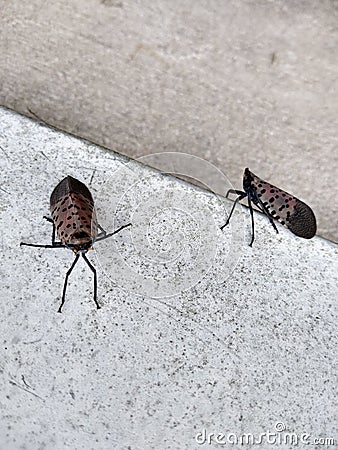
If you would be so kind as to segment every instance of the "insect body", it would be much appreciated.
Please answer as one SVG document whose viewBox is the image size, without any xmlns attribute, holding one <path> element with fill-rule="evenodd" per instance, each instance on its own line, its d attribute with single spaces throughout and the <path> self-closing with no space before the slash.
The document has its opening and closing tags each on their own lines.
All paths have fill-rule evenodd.
<svg viewBox="0 0 338 450">
<path fill-rule="evenodd" d="M 50 202 L 50 209 L 53 222 L 56 228 L 57 235 L 62 243 L 73 251 L 89 250 L 94 240 L 96 240 L 98 232 L 98 225 L 92 196 L 89 190 L 84 184 L 69 175 L 57 185 L 51 195 Z"/>
<path fill-rule="evenodd" d="M 75 255 L 75 260 L 66 275 L 63 291 L 62 300 L 58 312 L 61 312 L 65 299 L 68 279 L 81 254 L 94 275 L 94 301 L 98 309 L 100 308 L 97 298 L 97 275 L 95 269 L 86 257 L 86 253 L 91 250 L 94 243 L 112 236 L 131 224 L 124 225 L 114 232 L 107 234 L 103 228 L 97 222 L 96 213 L 92 196 L 88 188 L 80 181 L 68 175 L 56 186 L 51 195 L 50 202 L 50 208 L 52 219 L 45 217 L 45 219 L 53 224 L 52 241 L 52 245 L 47 245 L 20 243 L 20 245 L 47 248 L 67 248 L 73 251 Z M 59 239 L 59 242 L 54 241 L 56 233 Z"/>
<path fill-rule="evenodd" d="M 315 235 L 316 231 L 316 218 L 311 208 L 307 205 L 297 198 L 261 179 L 255 175 L 246 167 L 243 176 L 243 187 L 244 191 L 240 191 L 232 189 L 228 191 L 227 196 L 231 193 L 237 194 L 238 196 L 235 201 L 227 221 L 221 228 L 221 230 L 228 224 L 237 202 L 246 197 L 248 198 L 248 203 L 251 216 L 252 230 L 252 237 L 249 245 L 252 246 L 254 239 L 254 224 L 252 202 L 262 212 L 266 215 L 277 233 L 278 230 L 273 220 L 277 220 L 297 236 L 309 239 Z"/>
</svg>

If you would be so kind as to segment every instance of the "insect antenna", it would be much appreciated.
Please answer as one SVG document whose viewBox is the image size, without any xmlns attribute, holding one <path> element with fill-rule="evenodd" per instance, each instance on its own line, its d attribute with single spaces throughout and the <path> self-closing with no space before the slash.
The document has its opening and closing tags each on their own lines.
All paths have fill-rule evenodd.
<svg viewBox="0 0 338 450">
<path fill-rule="evenodd" d="M 62 299 L 58 312 L 61 313 L 62 308 L 65 302 L 66 288 L 67 288 L 68 278 L 75 266 L 79 258 L 80 254 L 76 254 L 76 255 L 72 265 L 68 271 L 67 271 L 64 284 Z"/>
</svg>

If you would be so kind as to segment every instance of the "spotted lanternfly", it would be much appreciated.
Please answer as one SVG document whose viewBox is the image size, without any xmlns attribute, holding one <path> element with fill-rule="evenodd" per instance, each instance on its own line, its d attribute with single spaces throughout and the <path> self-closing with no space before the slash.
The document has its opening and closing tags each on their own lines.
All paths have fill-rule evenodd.
<svg viewBox="0 0 338 450">
<path fill-rule="evenodd" d="M 254 239 L 254 223 L 252 203 L 262 212 L 266 215 L 277 233 L 278 230 L 273 220 L 277 220 L 297 236 L 309 239 L 315 235 L 316 231 L 316 218 L 311 208 L 300 200 L 292 195 L 259 178 L 246 168 L 243 175 L 243 187 L 244 191 L 230 189 L 227 193 L 226 198 L 230 193 L 238 195 L 234 203 L 227 221 L 221 228 L 221 230 L 228 224 L 237 202 L 246 197 L 248 198 L 248 204 L 251 216 L 252 232 L 252 237 L 249 245 L 252 246 Z"/>
<path fill-rule="evenodd" d="M 56 186 L 51 195 L 50 200 L 50 208 L 52 219 L 44 216 L 45 219 L 53 224 L 52 239 L 52 245 L 46 245 L 22 243 L 19 244 L 33 247 L 52 248 L 67 248 L 73 251 L 75 255 L 75 259 L 72 265 L 66 274 L 63 291 L 62 300 L 58 312 L 61 312 L 65 299 L 68 279 L 81 254 L 94 275 L 94 301 L 98 310 L 100 308 L 97 298 L 97 277 L 96 270 L 86 257 L 86 253 L 91 250 L 94 243 L 108 238 L 125 228 L 131 225 L 130 223 L 109 234 L 99 225 L 97 221 L 93 198 L 88 188 L 80 181 L 68 175 Z M 61 242 L 55 242 L 55 234 L 56 234 Z"/>
</svg>

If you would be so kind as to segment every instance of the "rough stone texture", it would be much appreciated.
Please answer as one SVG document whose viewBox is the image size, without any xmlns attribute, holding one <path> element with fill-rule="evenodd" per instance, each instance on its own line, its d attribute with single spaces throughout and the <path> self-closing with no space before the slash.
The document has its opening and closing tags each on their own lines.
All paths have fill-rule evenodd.
<svg viewBox="0 0 338 450">
<path fill-rule="evenodd" d="M 211 162 L 228 175 L 234 185 L 240 189 L 242 170 L 248 166 L 262 178 L 297 196 L 313 208 L 318 219 L 318 234 L 338 242 L 337 217 L 338 213 L 336 181 L 338 177 L 337 126 L 338 106 L 337 48 L 338 44 L 338 4 L 336 0 L 258 1 L 241 0 L 181 1 L 78 0 L 46 2 L 42 0 L 0 0 L 0 103 L 25 114 L 31 110 L 53 125 L 135 158 L 149 153 L 170 151 L 193 154 Z M 204 174 L 190 173 L 191 178 L 198 179 Z"/>
<path fill-rule="evenodd" d="M 255 213 L 257 233 L 253 248 L 248 247 L 250 232 L 248 212 L 238 208 L 229 228 L 219 231 L 232 203 L 169 176 L 158 173 L 139 163 L 51 129 L 5 109 L 0 109 L 0 119 L 4 132 L 0 133 L 1 169 L 0 176 L 2 261 L 0 265 L 2 310 L 0 317 L 0 448 L 8 450 L 27 449 L 91 449 L 148 450 L 224 448 L 213 441 L 213 446 L 197 444 L 196 435 L 205 429 L 209 433 L 223 433 L 233 440 L 251 432 L 257 440 L 260 433 L 284 429 L 275 439 L 285 439 L 285 433 L 308 434 L 308 444 L 319 438 L 337 438 L 336 403 L 338 246 L 316 236 L 310 241 L 298 238 L 278 224 L 278 236 L 264 217 Z M 70 251 L 19 247 L 20 242 L 50 243 L 51 225 L 41 218 L 48 213 L 50 192 L 67 173 L 88 184 L 96 203 L 99 221 L 109 231 L 131 220 L 133 227 L 120 233 L 115 239 L 99 242 L 88 256 L 98 270 L 100 311 L 96 310 L 92 297 L 92 275 L 82 261 L 71 275 L 63 314 L 57 313 L 65 273 L 74 257 Z M 280 444 L 277 448 L 288 449 L 294 446 Z M 270 447 L 263 438 L 262 448 Z M 297 448 L 309 447 L 300 443 Z M 230 448 L 244 448 L 239 444 Z"/>
</svg>

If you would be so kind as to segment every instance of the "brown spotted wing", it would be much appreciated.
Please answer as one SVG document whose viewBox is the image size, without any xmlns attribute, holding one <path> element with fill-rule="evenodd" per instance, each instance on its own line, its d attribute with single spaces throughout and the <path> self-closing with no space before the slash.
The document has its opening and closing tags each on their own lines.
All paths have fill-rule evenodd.
<svg viewBox="0 0 338 450">
<path fill-rule="evenodd" d="M 252 246 L 254 239 L 254 224 L 252 203 L 269 218 L 270 222 L 278 234 L 278 230 L 273 221 L 275 219 L 297 236 L 309 239 L 313 237 L 316 233 L 316 218 L 311 208 L 303 202 L 294 196 L 271 184 L 263 180 L 254 174 L 246 167 L 243 176 L 243 187 L 244 191 L 229 190 L 227 194 L 235 192 L 238 196 L 234 203 L 227 222 L 220 228 L 222 229 L 228 224 L 236 203 L 247 196 L 251 216 L 252 228 L 252 238 L 249 245 Z"/>
<path fill-rule="evenodd" d="M 86 253 L 92 249 L 92 245 L 96 242 L 108 238 L 122 230 L 122 229 L 131 225 L 130 223 L 121 227 L 112 233 L 107 234 L 97 221 L 95 208 L 93 198 L 89 190 L 86 185 L 71 176 L 67 176 L 56 186 L 51 195 L 50 202 L 50 208 L 52 219 L 44 217 L 53 224 L 52 245 L 46 245 L 22 243 L 19 245 L 47 248 L 68 248 L 74 252 L 75 258 L 70 268 L 66 274 L 63 291 L 62 300 L 58 312 L 61 312 L 65 299 L 68 278 L 81 254 L 94 275 L 94 301 L 98 309 L 100 308 L 97 298 L 97 277 L 96 270 L 87 258 Z M 60 241 L 55 241 L 56 233 Z"/>
</svg>

